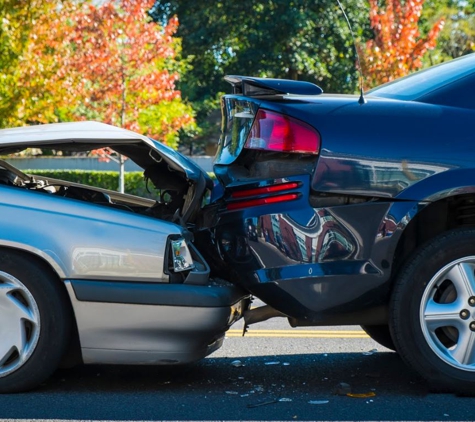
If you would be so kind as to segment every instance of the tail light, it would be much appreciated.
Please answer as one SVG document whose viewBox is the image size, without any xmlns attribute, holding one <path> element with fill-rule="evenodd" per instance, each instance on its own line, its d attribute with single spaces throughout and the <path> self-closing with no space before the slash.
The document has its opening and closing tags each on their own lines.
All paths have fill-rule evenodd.
<svg viewBox="0 0 475 422">
<path fill-rule="evenodd" d="M 245 144 L 245 148 L 272 151 L 291 153 L 318 154 L 320 147 L 320 135 L 313 127 L 297 119 L 271 111 L 260 109 L 257 114 Z"/>
<path fill-rule="evenodd" d="M 230 202 L 225 206 L 228 211 L 252 207 L 277 203 L 293 201 L 299 199 L 302 195 L 298 192 L 286 192 L 284 191 L 295 190 L 301 186 L 301 182 L 286 182 L 273 185 L 235 191 L 231 193 L 231 198 L 235 202 Z"/>
<path fill-rule="evenodd" d="M 300 186 L 300 182 L 290 182 L 286 183 L 282 183 L 274 185 L 255 188 L 242 190 L 238 190 L 231 193 L 231 198 L 243 198 L 253 196 L 269 194 L 275 193 L 283 191 L 295 189 Z"/>
<path fill-rule="evenodd" d="M 172 267 L 174 272 L 180 272 L 193 269 L 194 267 L 194 263 L 192 257 L 185 239 L 180 237 L 176 239 L 169 239 L 169 243 L 171 260 Z"/>
</svg>

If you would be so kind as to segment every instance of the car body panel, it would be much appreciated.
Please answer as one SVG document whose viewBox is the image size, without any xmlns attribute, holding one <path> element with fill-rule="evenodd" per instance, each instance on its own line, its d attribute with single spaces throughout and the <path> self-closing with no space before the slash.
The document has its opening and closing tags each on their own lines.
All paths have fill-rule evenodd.
<svg viewBox="0 0 475 422">
<path fill-rule="evenodd" d="M 241 295 L 234 295 L 231 300 L 221 300 L 220 304 L 216 303 L 216 295 L 221 293 L 209 289 L 210 301 L 206 307 L 204 302 L 194 305 L 184 302 L 171 305 L 155 304 L 139 304 L 129 303 L 128 299 L 112 302 L 78 300 L 76 290 L 81 285 L 74 282 L 65 281 L 77 321 L 82 356 L 84 363 L 123 364 L 160 364 L 164 365 L 188 363 L 203 358 L 221 346 L 225 331 L 241 316 L 245 306 Z M 220 287 L 224 296 L 230 299 L 236 287 L 227 285 Z M 114 294 L 116 286 L 106 281 L 95 283 L 106 285 L 105 289 Z M 201 286 L 203 291 L 200 296 L 206 298 L 208 286 Z M 182 290 L 191 289 L 197 290 L 197 286 L 182 286 Z M 161 290 L 174 285 L 155 285 Z M 148 284 L 147 290 L 153 290 L 153 286 Z M 180 297 L 176 296 L 175 301 L 180 301 Z"/>
<path fill-rule="evenodd" d="M 163 144 L 137 133 L 102 123 L 89 121 L 30 126 L 0 130 L 0 152 L 4 154 L 12 151 L 16 151 L 37 146 L 49 146 L 50 148 L 80 150 L 96 145 L 100 147 L 112 143 L 120 153 L 121 143 L 125 147 L 136 144 L 143 144 L 149 148 L 134 148 L 138 155 L 130 154 L 132 159 L 140 166 L 145 167 L 145 163 L 149 164 L 161 159 L 165 160 L 170 167 L 179 172 L 183 172 L 188 180 L 198 181 L 201 176 L 205 177 L 208 184 L 210 179 L 193 161 Z M 150 150 L 157 152 L 156 158 L 150 154 Z"/>
<path fill-rule="evenodd" d="M 221 268 L 254 294 L 290 317 L 295 325 L 335 323 L 364 324 L 387 324 L 387 305 L 393 280 L 407 245 L 403 241 L 406 229 L 436 201 L 475 192 L 475 110 L 461 92 L 473 93 L 475 78 L 475 54 L 463 59 L 467 69 L 460 79 L 427 78 L 432 85 L 410 98 L 383 95 L 384 86 L 367 94 L 363 105 L 356 95 L 325 94 L 319 95 L 243 95 L 239 93 L 224 96 L 221 105 L 223 115 L 222 128 L 214 169 L 223 188 L 217 226 L 212 231 L 218 253 L 225 262 Z M 282 153 L 245 147 L 257 111 L 261 109 L 291 117 L 312 126 L 319 135 L 321 144 L 317 155 Z M 228 208 L 235 200 L 232 194 L 233 190 L 276 185 L 283 178 L 301 183 L 299 200 L 265 205 L 237 211 Z M 427 234 L 411 232 L 410 248 Z M 249 226 L 257 227 L 257 242 L 248 236 Z M 434 222 L 434 230 L 443 230 L 442 222 Z"/>
<path fill-rule="evenodd" d="M 144 178 L 151 180 L 156 190 L 156 199 L 144 198 L 42 176 L 27 175 L 0 159 L 0 247 L 5 254 L 11 249 L 21 252 L 38 265 L 38 271 L 48 271 L 48 275 L 63 283 L 69 298 L 77 329 L 80 360 L 87 363 L 152 364 L 179 364 L 198 360 L 220 347 L 226 330 L 242 316 L 249 303 L 249 293 L 234 285 L 210 278 L 210 268 L 192 242 L 193 237 L 188 226 L 199 212 L 205 192 L 214 186 L 209 176 L 189 159 L 159 143 L 136 133 L 94 122 L 79 122 L 0 130 L 0 152 L 4 154 L 31 147 L 80 152 L 105 147 L 126 155 L 144 169 Z M 164 191 L 171 199 L 163 199 Z"/>
<path fill-rule="evenodd" d="M 42 256 L 48 256 L 48 262 L 55 261 L 55 267 L 59 267 L 63 278 L 91 278 L 162 281 L 167 282 L 169 277 L 163 272 L 166 241 L 169 236 L 182 234 L 182 229 L 175 224 L 95 204 L 91 204 L 69 198 L 59 197 L 38 192 L 20 190 L 14 187 L 0 186 L 1 193 L 0 208 L 3 217 L 2 232 L 0 243 L 5 245 L 14 243 L 19 247 L 23 244 L 25 249 L 41 251 Z"/>
<path fill-rule="evenodd" d="M 229 279 L 247 289 L 265 302 L 292 318 L 310 323 L 352 323 L 355 313 L 365 311 L 374 314 L 363 321 L 384 323 L 387 313 L 373 311 L 384 304 L 387 298 L 393 265 L 393 256 L 403 229 L 426 204 L 415 201 L 374 201 L 323 207 L 311 206 L 308 195 L 310 180 L 308 174 L 285 179 L 289 181 L 298 180 L 303 182 L 299 189 L 302 195 L 299 200 L 286 203 L 247 208 L 235 211 L 220 211 L 220 222 L 213 231 L 215 250 L 205 252 L 205 257 L 215 271 L 219 268 L 221 276 L 228 274 Z M 250 238 L 249 226 L 257 227 L 257 239 Z M 240 188 L 255 188 L 255 183 Z M 267 180 L 269 187 L 277 181 Z"/>
<path fill-rule="evenodd" d="M 311 186 L 314 191 L 383 197 L 396 197 L 409 187 L 430 176 L 456 168 L 470 168 L 475 160 L 475 135 L 472 129 L 472 123 L 475 119 L 475 110 L 471 110 L 414 102 L 386 99 L 368 96 L 366 104 L 360 105 L 356 96 L 334 95 L 322 95 L 315 98 L 293 96 L 277 101 L 273 101 L 235 96 L 224 96 L 223 110 L 230 109 L 254 111 L 259 107 L 285 114 L 311 124 L 321 135 L 321 149 Z M 225 117 L 222 124 L 226 131 L 220 141 L 215 163 L 216 167 L 231 165 L 242 152 L 246 138 L 246 132 L 252 124 L 252 118 L 240 119 Z M 454 141 L 464 145 L 463 154 L 452 148 Z M 406 124 L 394 126 L 394 118 L 403 120 Z M 342 118 L 346 119 L 344 126 L 340 122 Z M 375 142 L 379 145 L 375 151 Z"/>
</svg>

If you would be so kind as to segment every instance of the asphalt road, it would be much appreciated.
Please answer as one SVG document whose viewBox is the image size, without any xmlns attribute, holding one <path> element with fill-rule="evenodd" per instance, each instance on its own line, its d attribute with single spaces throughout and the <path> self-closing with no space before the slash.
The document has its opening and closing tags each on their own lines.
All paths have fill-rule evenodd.
<svg viewBox="0 0 475 422">
<path fill-rule="evenodd" d="M 222 349 L 197 364 L 181 368 L 98 366 L 83 366 L 67 370 L 58 370 L 51 379 L 34 392 L 0 396 L 0 419 L 121 420 L 395 420 L 475 420 L 475 399 L 443 394 L 430 394 L 428 385 L 404 365 L 395 353 L 388 351 L 365 336 L 358 327 L 326 327 L 315 329 L 291 329 L 284 320 L 274 320 L 264 323 L 256 324 L 245 338 L 238 337 L 238 326 L 231 332 Z M 354 393 L 375 396 L 359 398 L 334 395 L 335 387 L 342 382 L 348 383 Z"/>
</svg>

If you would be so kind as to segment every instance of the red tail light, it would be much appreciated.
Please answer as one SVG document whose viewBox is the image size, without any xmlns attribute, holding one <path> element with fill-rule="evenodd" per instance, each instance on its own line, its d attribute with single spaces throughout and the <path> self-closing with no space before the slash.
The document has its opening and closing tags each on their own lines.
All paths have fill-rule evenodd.
<svg viewBox="0 0 475 422">
<path fill-rule="evenodd" d="M 288 193 L 283 191 L 293 190 L 298 188 L 301 186 L 301 182 L 284 182 L 271 185 L 248 189 L 236 190 L 231 193 L 231 200 L 235 200 L 226 205 L 227 210 L 233 210 L 275 203 L 293 201 L 298 199 L 301 197 L 301 193 L 297 192 Z M 262 197 L 254 198 L 257 196 L 261 196 Z"/>
<path fill-rule="evenodd" d="M 227 210 L 233 210 L 245 208 L 253 207 L 261 205 L 265 205 L 275 203 L 292 201 L 300 198 L 300 194 L 296 193 L 288 193 L 290 194 L 285 194 L 264 198 L 251 199 L 227 204 L 226 206 Z"/>
<path fill-rule="evenodd" d="M 286 190 L 289 190 L 297 188 L 301 185 L 299 182 L 288 182 L 290 183 L 285 183 L 274 185 L 250 189 L 235 191 L 231 193 L 231 198 L 240 198 L 259 195 L 270 194 Z"/>
<path fill-rule="evenodd" d="M 274 112 L 260 109 L 257 114 L 246 142 L 245 147 L 249 149 L 255 149 L 293 153 L 318 154 L 320 147 L 320 137 L 318 132 L 311 126 L 297 119 Z"/>
</svg>

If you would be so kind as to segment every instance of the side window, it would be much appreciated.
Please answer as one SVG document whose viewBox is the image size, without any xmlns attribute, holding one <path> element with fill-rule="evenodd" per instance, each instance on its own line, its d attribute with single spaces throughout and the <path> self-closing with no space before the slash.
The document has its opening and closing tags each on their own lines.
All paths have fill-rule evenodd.
<svg viewBox="0 0 475 422">
<path fill-rule="evenodd" d="M 417 99 L 416 101 L 424 102 L 441 105 L 466 108 L 475 110 L 475 75 L 470 75 L 455 82 L 444 86 L 425 95 Z"/>
</svg>

